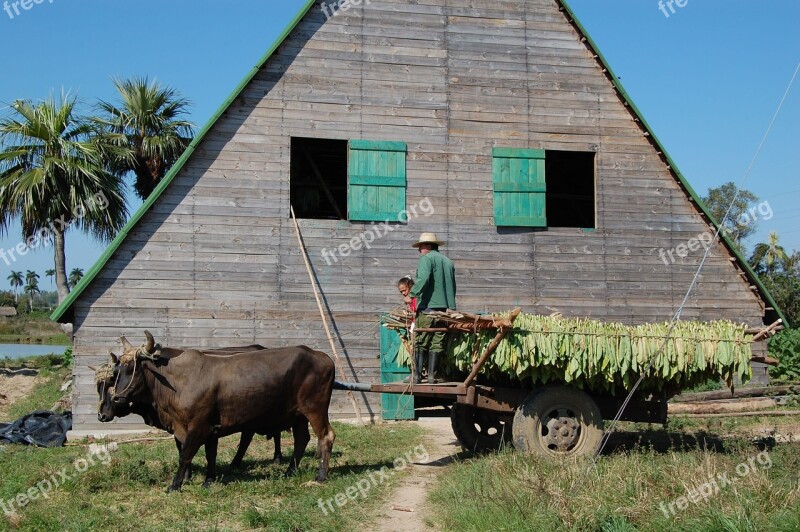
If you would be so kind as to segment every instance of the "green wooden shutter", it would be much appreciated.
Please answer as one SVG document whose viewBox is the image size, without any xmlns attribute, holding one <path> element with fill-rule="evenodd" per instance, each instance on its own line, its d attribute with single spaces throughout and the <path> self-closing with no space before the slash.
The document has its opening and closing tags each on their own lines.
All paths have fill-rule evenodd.
<svg viewBox="0 0 800 532">
<path fill-rule="evenodd" d="M 504 226 L 547 227 L 545 203 L 546 197 L 545 162 L 545 151 L 533 149 L 493 148 L 494 213 L 495 226 Z"/>
<path fill-rule="evenodd" d="M 348 184 L 348 203 L 349 219 L 355 221 L 391 221 L 406 222 L 406 144 L 401 142 L 383 142 L 360 140 L 350 140 L 349 145 Z"/>
</svg>

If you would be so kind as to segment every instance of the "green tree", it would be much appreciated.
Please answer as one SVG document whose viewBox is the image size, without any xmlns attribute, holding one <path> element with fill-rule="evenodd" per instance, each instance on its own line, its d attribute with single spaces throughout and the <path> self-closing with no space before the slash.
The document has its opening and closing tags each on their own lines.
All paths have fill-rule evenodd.
<svg viewBox="0 0 800 532">
<path fill-rule="evenodd" d="M 70 288 L 74 288 L 82 278 L 84 275 L 83 269 L 79 268 L 74 268 L 70 273 L 69 278 L 69 282 Z"/>
<path fill-rule="evenodd" d="M 51 286 L 51 290 L 52 288 L 53 278 L 55 275 L 55 269 L 47 269 L 45 272 L 45 276 L 50 278 Z"/>
<path fill-rule="evenodd" d="M 736 194 L 736 185 L 730 181 L 718 187 L 709 189 L 708 194 L 702 198 L 710 213 L 717 222 L 722 224 L 723 230 L 730 240 L 741 250 L 742 242 L 756 230 L 756 218 L 747 214 L 749 210 L 759 197 L 747 190 L 742 189 Z M 727 219 L 724 217 L 728 213 Z"/>
<path fill-rule="evenodd" d="M 7 279 L 14 290 L 15 296 L 18 304 L 18 289 L 24 285 L 24 278 L 22 272 L 14 271 L 12 270 L 10 274 Z"/>
<path fill-rule="evenodd" d="M 24 293 L 28 294 L 29 302 L 29 312 L 33 312 L 33 302 L 34 294 L 39 293 L 39 289 L 38 284 L 39 275 L 35 272 L 28 269 L 26 277 L 26 284 L 24 288 Z"/>
<path fill-rule="evenodd" d="M 0 291 L 0 307 L 12 307 L 17 308 L 17 297 L 12 291 Z"/>
<path fill-rule="evenodd" d="M 789 257 L 782 246 L 780 246 L 777 232 L 773 231 L 769 235 L 769 239 L 767 243 L 760 243 L 756 245 L 749 261 L 751 265 L 758 273 L 763 272 L 768 276 L 776 270 L 782 268 L 786 263 Z"/>
<path fill-rule="evenodd" d="M 94 119 L 101 127 L 112 144 L 128 148 L 131 156 L 112 161 L 112 168 L 121 175 L 132 171 L 135 176 L 134 186 L 139 198 L 146 199 L 187 147 L 194 133 L 193 123 L 180 119 L 188 111 L 189 101 L 181 97 L 174 89 L 161 86 L 155 79 L 151 82 L 146 78 L 114 79 L 113 83 L 121 98 L 121 102 L 116 105 L 102 100 L 98 106 L 105 115 Z"/>
<path fill-rule="evenodd" d="M 769 275 L 761 275 L 760 277 L 765 286 L 772 295 L 777 305 L 783 312 L 792 327 L 800 327 L 800 278 L 790 275 L 785 272 L 782 272 Z"/>
<path fill-rule="evenodd" d="M 77 115 L 75 97 L 62 95 L 59 102 L 53 97 L 40 103 L 18 100 L 12 104 L 13 115 L 0 120 L 0 234 L 5 233 L 13 219 L 20 218 L 23 238 L 51 238 L 54 243 L 56 285 L 60 303 L 68 294 L 65 258 L 65 232 L 73 226 L 103 241 L 110 241 L 124 224 L 128 213 L 124 198 L 124 184 L 121 178 L 108 169 L 105 161 L 110 157 L 123 157 L 123 152 L 100 137 L 90 121 Z M 94 201 L 101 193 L 104 201 Z"/>
</svg>

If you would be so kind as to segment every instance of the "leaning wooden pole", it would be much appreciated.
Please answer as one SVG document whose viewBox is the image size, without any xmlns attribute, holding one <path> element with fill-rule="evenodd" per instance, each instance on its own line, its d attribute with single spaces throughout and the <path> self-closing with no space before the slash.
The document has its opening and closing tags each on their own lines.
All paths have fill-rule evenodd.
<svg viewBox="0 0 800 532">
<path fill-rule="evenodd" d="M 295 229 L 298 242 L 311 283 L 312 288 L 324 327 L 329 342 L 333 353 L 336 366 L 338 367 L 343 381 L 347 381 L 347 378 L 340 360 L 333 337 L 330 330 L 319 295 L 307 251 L 303 242 L 299 226 L 296 219 L 293 207 L 290 207 L 291 214 Z M 350 400 L 359 421 L 363 425 L 365 424 L 359 407 L 352 392 L 347 390 L 347 395 Z"/>
<path fill-rule="evenodd" d="M 464 382 L 464 387 L 469 387 L 476 378 L 483 366 L 509 331 L 518 315 L 521 313 L 521 308 L 518 307 L 511 311 L 508 318 L 509 320 L 509 327 L 501 327 L 492 342 L 489 344 L 473 367 L 471 372 Z"/>
</svg>

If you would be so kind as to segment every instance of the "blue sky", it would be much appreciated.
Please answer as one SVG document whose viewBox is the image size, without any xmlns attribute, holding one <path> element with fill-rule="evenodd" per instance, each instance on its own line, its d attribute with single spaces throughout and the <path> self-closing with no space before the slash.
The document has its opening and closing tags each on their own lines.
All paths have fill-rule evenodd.
<svg viewBox="0 0 800 532">
<path fill-rule="evenodd" d="M 660 8 L 658 0 L 569 0 L 572 7 L 683 174 L 699 194 L 728 181 L 740 183 L 800 60 L 800 3 L 796 0 L 686 0 L 684 7 Z M 0 9 L 0 73 L 0 113 L 8 113 L 7 106 L 17 98 L 41 99 L 64 88 L 78 94 L 88 107 L 98 99 L 115 100 L 111 77 L 150 76 L 177 89 L 194 102 L 191 118 L 200 128 L 276 38 L 304 3 L 300 0 L 271 1 L 255 0 L 172 0 L 168 1 L 46 0 L 16 14 L 11 1 L 8 12 Z M 751 243 L 764 240 L 771 229 L 777 231 L 786 249 L 800 250 L 800 79 L 797 80 L 744 186 L 768 202 L 774 217 L 762 221 Z M 0 289 L 7 289 L 9 270 L 37 270 L 42 288 L 51 288 L 43 273 L 53 265 L 51 248 L 34 251 L 8 266 L 0 260 Z M 105 246 L 74 232 L 67 235 L 67 268 L 90 268 Z M 0 239 L 0 249 L 11 249 L 21 240 L 18 225 Z M 140 203 L 132 198 L 132 213 Z"/>
</svg>

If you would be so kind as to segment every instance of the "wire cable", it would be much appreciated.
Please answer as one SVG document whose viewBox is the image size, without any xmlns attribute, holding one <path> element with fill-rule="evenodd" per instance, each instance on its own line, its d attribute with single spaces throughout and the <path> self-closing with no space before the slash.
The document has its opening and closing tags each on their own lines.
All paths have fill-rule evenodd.
<svg viewBox="0 0 800 532">
<path fill-rule="evenodd" d="M 641 374 L 623 402 L 608 429 L 605 430 L 601 443 L 594 455 L 595 459 L 602 453 L 629 403 L 642 382 L 651 369 L 656 359 L 664 350 L 677 323 L 680 318 L 692 292 L 696 285 L 711 250 L 712 246 L 708 245 L 702 259 L 681 303 L 670 321 L 670 327 L 660 347 L 651 358 L 647 366 Z M 740 182 L 736 186 L 736 192 L 724 216 L 716 230 L 712 244 L 716 242 L 734 206 L 742 187 L 749 177 L 753 167 L 767 140 L 788 96 L 800 70 L 800 63 L 798 63 L 793 75 L 758 147 Z"/>
</svg>

